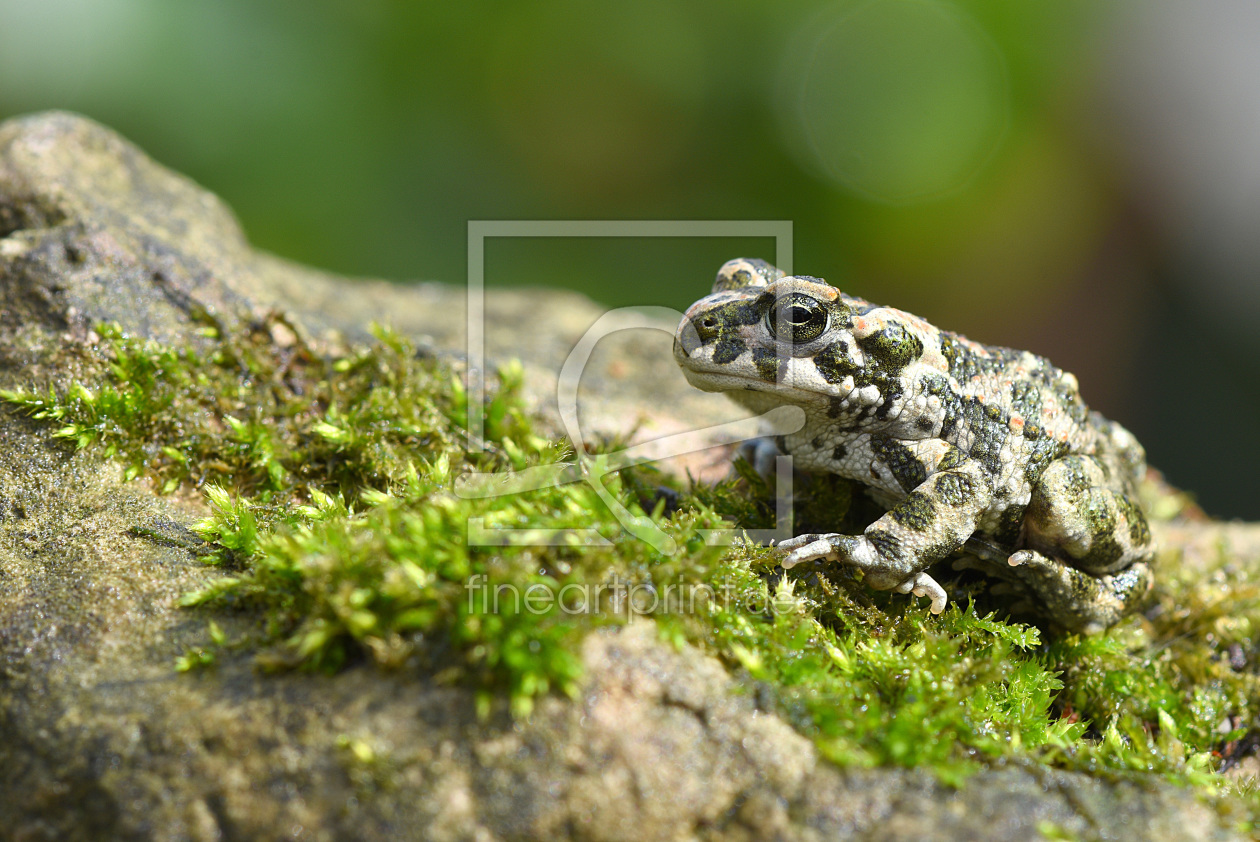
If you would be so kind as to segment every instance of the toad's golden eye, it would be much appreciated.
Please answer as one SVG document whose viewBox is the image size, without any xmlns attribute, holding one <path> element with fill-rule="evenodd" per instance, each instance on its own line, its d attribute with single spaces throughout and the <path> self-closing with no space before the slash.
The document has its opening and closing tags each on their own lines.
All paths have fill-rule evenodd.
<svg viewBox="0 0 1260 842">
<path fill-rule="evenodd" d="M 805 294 L 796 293 L 779 298 L 766 315 L 768 329 L 775 338 L 781 341 L 795 343 L 803 343 L 811 341 L 821 335 L 828 327 L 829 315 L 825 306 L 815 299 Z"/>
</svg>

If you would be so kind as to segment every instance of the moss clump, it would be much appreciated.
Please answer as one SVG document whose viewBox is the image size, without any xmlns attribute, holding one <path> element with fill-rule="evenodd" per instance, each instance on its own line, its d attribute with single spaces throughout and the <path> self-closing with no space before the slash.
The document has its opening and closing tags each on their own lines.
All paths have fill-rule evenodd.
<svg viewBox="0 0 1260 842">
<path fill-rule="evenodd" d="M 210 493 L 213 512 L 198 528 L 213 545 L 232 548 L 241 570 L 184 599 L 184 605 L 220 604 L 260 610 L 268 621 L 267 637 L 282 641 L 261 657 L 265 666 L 336 668 L 348 658 L 365 655 L 388 667 L 416 662 L 447 677 L 469 680 L 481 688 L 480 705 L 488 706 L 495 691 L 506 690 L 517 713 L 528 713 L 534 697 L 554 689 L 572 694 L 581 671 L 576 645 L 582 632 L 599 624 L 622 621 L 636 606 L 636 587 L 652 589 L 653 550 L 642 542 L 620 539 L 618 523 L 606 516 L 597 525 L 609 542 L 596 548 L 562 540 L 556 547 L 469 546 L 469 524 L 488 530 L 500 525 L 590 529 L 590 514 L 602 508 L 598 497 L 588 486 L 565 486 L 504 498 L 465 500 L 452 493 L 452 459 L 442 456 L 432 465 L 415 468 L 391 493 L 372 491 L 362 494 L 358 511 L 317 491 L 314 504 L 298 507 L 260 534 L 246 503 L 214 488 Z M 694 515 L 677 515 L 665 528 L 692 558 L 717 554 L 705 546 L 696 528 L 708 522 Z"/>
<path fill-rule="evenodd" d="M 1040 638 L 1037 629 L 977 616 L 972 609 L 953 605 L 940 617 L 879 609 L 855 600 L 820 576 L 811 581 L 785 576 L 768 588 L 769 560 L 763 551 L 744 548 L 727 553 L 707 575 L 725 589 L 703 615 L 659 618 L 665 628 L 687 627 L 680 636 L 701 643 L 743 669 L 752 680 L 775 688 L 780 712 L 815 740 L 823 755 L 842 766 L 896 765 L 932 768 L 943 780 L 958 783 L 984 760 L 1033 754 L 1045 747 L 1066 747 L 1081 736 L 1085 727 L 1058 719 L 1051 708 L 1062 683 L 1038 656 Z"/>
<path fill-rule="evenodd" d="M 385 331 L 372 346 L 336 354 L 319 354 L 275 316 L 233 336 L 207 321 L 202 350 L 153 346 L 105 326 L 96 344 L 71 350 L 87 380 L 66 390 L 7 391 L 0 399 L 55 427 L 54 435 L 94 455 L 121 460 L 127 475 L 150 477 L 161 490 L 200 487 L 210 512 L 198 527 L 207 561 L 223 565 L 224 576 L 183 602 L 259 616 L 258 660 L 269 668 L 333 669 L 358 658 L 476 686 L 483 712 L 501 695 L 523 716 L 541 693 L 574 693 L 580 676 L 578 645 L 587 631 L 636 613 L 653 615 L 665 639 L 702 646 L 766 689 L 778 710 L 837 764 L 922 766 L 955 783 L 983 763 L 1013 760 L 1136 778 L 1155 774 L 1218 794 L 1222 811 L 1243 802 L 1242 817 L 1260 815 L 1256 793 L 1217 774 L 1222 756 L 1244 744 L 1260 718 L 1254 643 L 1260 600 L 1248 573 L 1223 559 L 1208 579 L 1182 577 L 1166 562 L 1153 606 L 1100 637 L 1045 637 L 1039 629 L 956 604 L 935 618 L 907 598 L 871 592 L 843 567 L 780 572 L 764 548 L 707 546 L 701 530 L 721 525 L 724 517 L 746 526 L 767 526 L 771 492 L 753 472 L 719 486 L 682 489 L 646 468 L 607 476 L 605 492 L 638 519 L 653 517 L 679 549 L 667 555 L 626 534 L 591 485 L 577 482 L 495 497 L 457 494 L 457 480 L 468 472 L 518 471 L 561 460 L 567 449 L 537 433 L 519 394 L 520 368 L 503 369 L 488 407 L 485 442 L 468 442 L 464 391 L 456 372 Z M 811 480 L 801 518 L 831 529 L 859 529 L 869 514 L 845 484 L 826 477 Z M 213 666 L 218 651 L 233 648 L 217 630 L 204 648 L 185 655 L 182 668 Z M 514 546 L 501 527 L 555 536 L 551 546 Z M 959 581 L 955 593 L 972 586 L 979 604 L 996 605 L 983 590 Z"/>
<path fill-rule="evenodd" d="M 336 357 L 317 354 L 280 315 L 271 315 L 224 339 L 222 326 L 203 313 L 199 332 L 207 341 L 204 351 L 192 346 L 170 347 L 126 336 L 117 325 L 99 325 L 94 343 L 66 348 L 65 354 L 79 359 L 61 361 L 97 382 L 73 384 L 61 393 L 0 390 L 0 398 L 38 419 L 58 424 L 54 435 L 81 449 L 94 444 L 103 455 L 123 461 L 127 480 L 143 474 L 152 478 L 165 493 L 185 483 L 222 485 L 244 495 L 278 503 L 308 497 L 311 488 L 354 496 L 368 488 L 384 490 L 400 479 L 413 459 L 429 459 L 458 449 L 464 411 L 460 381 L 447 366 L 417 357 L 416 350 L 388 331 L 378 329 L 376 345 Z M 494 433 L 509 436 L 524 417 L 507 415 L 504 401 L 491 405 L 488 420 Z M 516 388 L 509 375 L 506 391 Z"/>
</svg>

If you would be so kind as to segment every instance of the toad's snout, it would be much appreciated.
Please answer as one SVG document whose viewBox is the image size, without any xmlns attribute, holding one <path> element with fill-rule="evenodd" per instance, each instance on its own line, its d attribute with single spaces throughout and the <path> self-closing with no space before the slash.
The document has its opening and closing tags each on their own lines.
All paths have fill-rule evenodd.
<svg viewBox="0 0 1260 842">
<path fill-rule="evenodd" d="M 701 313 L 695 320 L 690 312 L 681 321 L 675 335 L 674 346 L 674 354 L 677 359 L 682 360 L 690 358 L 699 348 L 716 337 L 716 320 Z"/>
</svg>

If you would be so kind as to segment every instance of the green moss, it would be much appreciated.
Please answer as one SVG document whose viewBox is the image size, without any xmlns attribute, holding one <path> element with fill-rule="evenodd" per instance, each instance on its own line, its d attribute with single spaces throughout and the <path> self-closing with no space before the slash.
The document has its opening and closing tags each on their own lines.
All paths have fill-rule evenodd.
<svg viewBox="0 0 1260 842">
<path fill-rule="evenodd" d="M 315 353 L 281 317 L 272 315 L 227 338 L 221 326 L 203 315 L 204 351 L 190 346 L 171 348 L 129 337 L 114 325 L 100 325 L 96 343 L 70 347 L 65 353 L 83 358 L 60 363 L 80 370 L 96 383 L 75 383 L 61 393 L 5 390 L 0 398 L 35 418 L 58 424 L 53 435 L 81 449 L 94 444 L 103 455 L 123 461 L 127 479 L 142 475 L 152 478 L 165 493 L 185 484 L 218 484 L 267 501 L 303 498 L 311 488 L 354 496 L 366 488 L 385 489 L 403 475 L 410 460 L 454 451 L 464 412 L 459 381 L 446 365 L 417 357 L 415 350 L 389 331 L 379 330 L 374 347 L 334 357 Z M 501 402 L 491 406 L 487 421 L 492 432 L 508 435 L 522 419 Z"/>
<path fill-rule="evenodd" d="M 843 766 L 903 765 L 932 767 L 943 780 L 959 782 L 984 759 L 1029 753 L 1047 745 L 1064 746 L 1078 738 L 1085 728 L 1050 716 L 1051 703 L 1062 684 L 1034 654 L 1040 639 L 1036 630 L 976 616 L 973 611 L 952 607 L 941 617 L 928 619 L 915 614 L 891 615 L 853 603 L 837 589 L 820 604 L 817 597 L 826 591 L 785 576 L 770 593 L 748 567 L 727 560 L 726 578 L 739 584 L 738 599 L 705 617 L 705 633 L 692 635 L 742 667 L 752 679 L 777 689 L 781 711 L 803 731 L 812 735 L 824 755 Z"/>
<path fill-rule="evenodd" d="M 338 737 L 336 743 L 338 758 L 357 793 L 361 797 L 370 797 L 381 792 L 389 792 L 397 789 L 398 765 L 389 753 L 376 748 L 367 740 L 344 735 Z"/>
<path fill-rule="evenodd" d="M 225 633 L 217 623 L 212 620 L 207 625 L 212 646 L 199 646 L 189 647 L 184 654 L 176 659 L 175 668 L 178 672 L 187 672 L 214 666 L 217 662 L 217 650 L 225 646 L 227 641 Z"/>
<path fill-rule="evenodd" d="M 469 527 L 590 528 L 590 514 L 602 508 L 597 495 L 586 486 L 571 485 L 503 498 L 463 500 L 452 493 L 451 460 L 446 457 L 410 473 L 393 493 L 373 492 L 363 495 L 358 512 L 325 495 L 260 536 L 245 504 L 217 490 L 211 491 L 212 515 L 198 527 L 206 540 L 246 557 L 240 571 L 185 599 L 185 605 L 222 604 L 259 610 L 267 617 L 268 637 L 282 641 L 262 658 L 271 667 L 337 668 L 349 658 L 367 656 L 387 667 L 416 662 L 443 676 L 471 681 L 481 688 L 485 705 L 495 690 L 506 689 L 518 713 L 528 713 L 532 699 L 553 689 L 572 694 L 581 671 L 576 643 L 582 632 L 596 625 L 625 619 L 630 608 L 616 601 L 634 598 L 631 585 L 647 583 L 655 552 L 642 542 L 619 539 L 617 523 L 608 515 L 597 526 L 609 543 L 588 548 L 570 540 L 553 547 L 469 546 Z M 681 514 L 666 526 L 670 535 L 695 556 L 705 555 L 695 516 Z M 590 584 L 625 583 L 626 588 L 595 593 Z"/>
<path fill-rule="evenodd" d="M 50 426 L 54 435 L 91 456 L 120 460 L 126 475 L 148 477 L 159 490 L 201 488 L 209 513 L 183 545 L 223 568 L 223 576 L 183 604 L 258 617 L 260 631 L 250 640 L 228 642 L 213 624 L 210 641 L 180 658 L 179 669 L 210 668 L 223 653 L 245 648 L 267 669 L 335 669 L 352 660 L 414 670 L 474 687 L 483 713 L 505 698 L 517 715 L 527 715 L 540 694 L 575 693 L 581 679 L 580 641 L 589 630 L 641 613 L 653 615 L 664 639 L 699 646 L 723 659 L 838 765 L 925 767 L 956 783 L 984 763 L 1019 761 L 1142 780 L 1153 775 L 1197 787 L 1243 824 L 1260 815 L 1256 790 L 1223 778 L 1216 770 L 1260 723 L 1254 639 L 1260 624 L 1260 588 L 1225 556 L 1207 577 L 1180 575 L 1174 559 L 1164 559 L 1153 605 L 1103 636 L 1057 636 L 1005 619 L 983 584 L 960 578 L 953 591 L 977 596 L 933 618 L 914 599 L 870 591 L 846 568 L 805 566 L 784 574 L 764 548 L 706 546 L 701 530 L 721 525 L 768 526 L 773 517 L 772 490 L 744 464 L 732 482 L 686 489 L 647 467 L 605 477 L 607 495 L 640 521 L 653 518 L 679 548 L 667 556 L 624 531 L 593 487 L 578 481 L 499 497 L 457 494 L 459 478 L 469 473 L 525 469 L 562 460 L 568 449 L 536 431 L 520 396 L 520 367 L 501 370 L 487 409 L 484 442 L 468 441 L 465 394 L 457 371 L 383 330 L 371 347 L 320 355 L 277 316 L 230 337 L 208 320 L 200 349 L 154 346 L 103 326 L 97 344 L 69 350 L 84 385 L 1 392 L 2 400 Z M 841 479 L 815 476 L 801 481 L 797 529 L 859 530 L 876 512 Z M 503 527 L 555 537 L 550 546 L 513 546 Z"/>
</svg>

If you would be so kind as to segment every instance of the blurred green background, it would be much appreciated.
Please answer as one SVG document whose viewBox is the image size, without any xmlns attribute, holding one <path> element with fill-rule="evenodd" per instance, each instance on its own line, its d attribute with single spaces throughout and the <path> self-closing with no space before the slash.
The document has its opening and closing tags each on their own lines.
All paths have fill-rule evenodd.
<svg viewBox="0 0 1260 842">
<path fill-rule="evenodd" d="M 107 124 L 228 200 L 257 246 L 348 275 L 464 282 L 469 219 L 787 219 L 795 224 L 794 268 L 881 303 L 902 307 L 981 341 L 1031 348 L 1078 374 L 1090 404 L 1134 429 L 1173 482 L 1189 487 L 1214 514 L 1260 517 L 1251 485 L 1260 468 L 1255 269 L 1246 254 L 1229 265 L 1213 264 L 1214 241 L 1183 234 L 1213 228 L 1212 207 L 1176 156 L 1217 129 L 1210 116 L 1188 132 L 1178 107 L 1200 102 L 1196 87 L 1148 56 L 1181 22 L 1172 4 L 1012 0 L 834 0 L 598 3 L 560 2 L 170 2 L 166 0 L 0 0 L 0 118 L 51 107 L 76 110 Z M 682 308 L 706 292 L 716 266 L 733 255 L 771 256 L 771 240 L 501 240 L 487 245 L 486 279 L 490 285 L 549 285 L 577 289 L 608 305 L 661 304 Z M 1220 29 L 1172 38 L 1188 75 L 1247 14 L 1242 3 L 1218 3 Z M 1226 194 L 1239 182 L 1227 170 L 1219 179 Z M 1242 224 L 1240 243 L 1258 233 Z M 1248 69 L 1225 63 L 1226 77 Z"/>
</svg>

